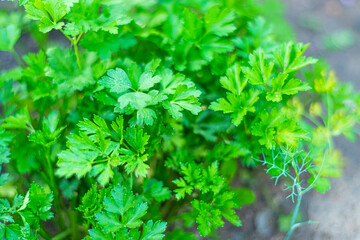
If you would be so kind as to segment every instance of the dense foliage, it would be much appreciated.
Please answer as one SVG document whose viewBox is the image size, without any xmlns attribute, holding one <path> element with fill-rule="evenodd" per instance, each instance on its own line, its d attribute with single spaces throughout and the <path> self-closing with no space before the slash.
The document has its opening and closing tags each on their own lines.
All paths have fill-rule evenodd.
<svg viewBox="0 0 360 240">
<path fill-rule="evenodd" d="M 275 5 L 276 1 L 229 0 L 131 0 L 20 0 L 17 8 L 0 14 L 0 50 L 12 53 L 19 65 L 0 73 L 0 162 L 1 166 L 0 237 L 6 239 L 122 239 L 130 240 L 196 239 L 200 236 L 216 235 L 216 230 L 227 221 L 236 226 L 241 226 L 241 218 L 236 211 L 242 204 L 251 202 L 252 192 L 233 183 L 239 176 L 239 169 L 265 165 L 269 174 L 277 180 L 283 177 L 291 198 L 300 204 L 301 196 L 313 188 L 323 193 L 330 188 L 329 177 L 340 176 L 343 163 L 341 153 L 333 147 L 333 137 L 343 135 L 351 140 L 355 139 L 354 128 L 359 119 L 360 94 L 354 92 L 351 86 L 339 83 L 334 74 L 324 63 L 303 55 L 309 45 L 282 41 L 289 37 L 280 15 L 270 17 L 266 6 Z M 14 47 L 25 36 L 35 41 L 38 51 L 19 56 Z M 296 207 L 291 227 L 295 224 L 298 209 Z"/>
</svg>

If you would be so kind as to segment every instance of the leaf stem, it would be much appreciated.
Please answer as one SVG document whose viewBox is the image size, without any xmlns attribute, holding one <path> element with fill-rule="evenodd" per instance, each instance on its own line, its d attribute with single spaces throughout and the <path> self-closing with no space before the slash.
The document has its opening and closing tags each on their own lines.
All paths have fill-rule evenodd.
<svg viewBox="0 0 360 240">
<path fill-rule="evenodd" d="M 76 58 L 77 64 L 80 70 L 82 70 L 82 67 L 81 60 L 78 47 L 78 43 L 83 34 L 83 32 L 82 32 L 76 37 L 71 38 L 69 35 L 65 34 L 65 33 L 61 28 L 60 30 L 67 39 L 68 37 L 68 39 L 74 46 L 74 50 Z"/>
<path fill-rule="evenodd" d="M 301 191 L 301 185 L 300 187 L 297 183 L 298 194 L 297 201 L 292 217 L 291 222 L 290 229 L 286 235 L 287 236 L 283 239 L 285 240 L 289 240 L 292 234 L 295 229 L 294 228 L 297 216 L 298 216 L 299 211 L 302 199 L 302 195 L 303 193 Z"/>
<path fill-rule="evenodd" d="M 130 188 L 132 191 L 133 187 L 133 173 L 131 173 L 130 176 Z"/>
<path fill-rule="evenodd" d="M 77 215 L 76 211 L 72 209 L 71 211 L 70 209 L 70 215 L 71 231 L 70 229 L 71 233 L 72 239 L 78 239 L 77 221 Z"/>
<path fill-rule="evenodd" d="M 79 53 L 77 42 L 73 42 L 74 44 L 74 49 L 77 63 L 80 70 L 82 70 L 82 66 Z"/>
<path fill-rule="evenodd" d="M 10 54 L 11 52 L 13 56 L 17 63 L 23 68 L 25 68 L 25 64 L 19 55 L 15 50 L 13 47 L 10 51 Z"/>
<path fill-rule="evenodd" d="M 41 227 L 39 231 L 40 237 L 41 235 L 44 239 L 49 240 L 52 238 L 47 234 L 49 233 L 46 233 Z"/>
<path fill-rule="evenodd" d="M 71 230 L 69 229 L 67 230 L 66 230 L 53 237 L 51 240 L 61 240 L 67 237 L 71 232 Z"/>
<path fill-rule="evenodd" d="M 80 39 L 83 34 L 83 32 L 81 32 L 78 36 L 73 38 L 74 49 L 77 62 L 79 69 L 82 70 L 82 66 L 80 57 L 78 47 L 78 43 Z"/>
<path fill-rule="evenodd" d="M 290 229 L 286 235 L 284 239 L 285 240 L 289 240 L 293 232 L 299 227 L 303 225 L 310 224 L 316 224 L 320 223 L 317 221 L 313 221 L 309 220 L 311 221 L 302 222 L 294 224 Z"/>
<path fill-rule="evenodd" d="M 61 229 L 64 229 L 65 227 L 63 217 L 61 211 L 59 198 L 60 198 L 58 190 L 55 179 L 54 172 L 50 158 L 50 147 L 46 147 L 45 158 L 46 159 L 48 178 L 50 182 L 50 187 L 52 190 L 54 194 L 54 206 L 56 214 L 58 218 L 58 223 Z"/>
</svg>

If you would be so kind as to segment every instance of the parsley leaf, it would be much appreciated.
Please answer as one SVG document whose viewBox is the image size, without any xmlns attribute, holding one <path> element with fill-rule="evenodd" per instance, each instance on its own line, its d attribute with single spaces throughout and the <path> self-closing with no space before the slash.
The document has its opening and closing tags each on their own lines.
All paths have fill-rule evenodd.
<svg viewBox="0 0 360 240">
<path fill-rule="evenodd" d="M 122 133 L 122 116 L 118 117 L 111 125 L 116 134 L 115 136 L 108 127 L 104 119 L 103 119 L 98 116 L 94 116 L 94 123 L 87 119 L 81 122 L 77 125 L 81 128 L 79 134 L 73 133 L 68 136 L 68 143 L 69 151 L 63 151 L 58 155 L 60 159 L 58 163 L 59 169 L 55 172 L 60 176 L 64 176 L 68 178 L 76 174 L 79 178 L 84 177 L 87 173 L 91 172 L 91 175 L 98 176 L 98 182 L 103 186 L 107 184 L 113 175 L 113 171 L 112 168 L 118 166 L 120 162 L 118 150 L 120 145 L 113 140 L 118 139 L 118 133 Z"/>
<path fill-rule="evenodd" d="M 154 223 L 151 219 L 145 224 L 142 219 L 146 213 L 148 206 L 140 196 L 135 196 L 128 186 L 116 185 L 111 191 L 110 195 L 104 198 L 103 205 L 104 203 L 104 208 L 102 211 L 95 214 L 96 222 L 98 227 L 88 230 L 92 239 L 112 239 L 115 235 L 119 239 L 131 239 L 154 240 L 158 240 L 163 239 L 164 235 L 163 233 L 166 228 L 166 223 L 158 221 Z M 140 232 L 137 230 L 143 225 L 143 230 L 140 239 Z"/>
<path fill-rule="evenodd" d="M 54 217 L 51 211 L 53 197 L 52 193 L 47 193 L 40 187 L 34 183 L 32 183 L 30 188 L 27 193 L 25 197 L 18 195 L 14 196 L 12 207 L 7 199 L 0 199 L 0 237 L 7 239 L 33 239 L 37 238 L 40 227 L 40 222 L 48 220 Z M 22 226 L 15 221 L 14 214 L 18 214 L 22 217 L 24 226 Z"/>
<path fill-rule="evenodd" d="M 201 111 L 198 100 L 201 92 L 196 90 L 193 83 L 180 74 L 174 76 L 171 70 L 168 69 L 162 70 L 160 74 L 155 74 L 160 62 L 154 60 L 146 65 L 144 71 L 131 60 L 126 60 L 124 64 L 127 66 L 128 74 L 124 70 L 119 68 L 108 70 L 107 75 L 98 82 L 112 93 L 115 93 L 118 97 L 118 102 L 115 106 L 115 111 L 120 113 L 131 114 L 136 113 L 130 120 L 130 126 L 153 125 L 154 121 L 157 117 L 155 105 L 162 103 L 162 105 L 170 114 L 174 118 L 179 119 L 182 115 L 182 110 L 187 110 L 196 115 Z"/>
<path fill-rule="evenodd" d="M 0 39 L 2 39 L 0 43 L 0 51 L 12 51 L 14 47 L 14 46 L 20 37 L 21 31 L 19 28 L 12 24 L 11 24 L 6 27 L 0 28 Z"/>
<path fill-rule="evenodd" d="M 266 99 L 270 101 L 278 102 L 282 100 L 283 99 L 282 95 L 292 95 L 297 93 L 300 91 L 306 91 L 312 88 L 306 83 L 301 82 L 299 79 L 294 79 L 294 78 L 287 80 L 288 76 L 288 74 L 280 73 L 276 78 L 272 79 L 272 80 L 271 84 L 272 88 L 271 92 L 267 92 Z"/>
<path fill-rule="evenodd" d="M 240 75 L 241 71 L 239 65 L 234 65 L 233 68 L 229 69 L 227 73 L 227 77 L 221 77 L 220 82 L 224 88 L 230 91 L 226 96 L 226 98 L 222 98 L 214 102 L 210 105 L 210 109 L 217 111 L 221 111 L 225 113 L 231 113 L 232 121 L 237 127 L 240 124 L 244 117 L 248 112 L 254 112 L 255 108 L 254 104 L 258 101 L 260 92 L 256 89 L 252 89 L 246 92 L 242 92 L 244 88 L 247 84 L 247 79 Z"/>
</svg>

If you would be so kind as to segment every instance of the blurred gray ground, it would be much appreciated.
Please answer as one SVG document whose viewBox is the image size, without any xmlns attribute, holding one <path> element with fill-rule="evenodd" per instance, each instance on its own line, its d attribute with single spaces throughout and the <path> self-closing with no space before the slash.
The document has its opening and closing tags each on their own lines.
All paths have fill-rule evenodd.
<svg viewBox="0 0 360 240">
<path fill-rule="evenodd" d="M 307 54 L 326 59 L 335 71 L 340 81 L 345 82 L 351 82 L 354 86 L 356 90 L 360 90 L 360 0 L 283 0 L 287 6 L 287 18 L 295 28 L 297 39 L 305 43 L 311 43 Z M 307 210 L 308 218 L 312 220 L 316 220 L 321 223 L 317 226 L 304 226 L 297 231 L 296 239 L 356 240 L 360 239 L 360 144 L 359 137 L 357 143 L 350 143 L 344 139 L 336 139 L 336 145 L 342 150 L 343 154 L 347 160 L 342 178 L 336 179 L 332 179 L 332 189 L 325 195 L 313 192 L 307 199 Z"/>
</svg>

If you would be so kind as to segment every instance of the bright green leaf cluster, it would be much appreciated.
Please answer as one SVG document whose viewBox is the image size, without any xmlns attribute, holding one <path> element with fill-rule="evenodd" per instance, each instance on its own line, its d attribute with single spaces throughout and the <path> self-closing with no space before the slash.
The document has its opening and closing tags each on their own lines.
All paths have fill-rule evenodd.
<svg viewBox="0 0 360 240">
<path fill-rule="evenodd" d="M 154 222 L 150 220 L 145 223 L 142 220 L 148 209 L 148 204 L 139 196 L 135 196 L 128 186 L 119 184 L 113 187 L 110 193 L 104 195 L 104 191 L 97 193 L 95 189 L 91 189 L 83 199 L 83 204 L 80 209 L 81 211 L 85 211 L 90 218 L 91 214 L 96 220 L 96 222 L 92 222 L 94 226 L 89 232 L 92 239 L 125 239 L 158 240 L 163 239 L 166 227 L 166 223 L 158 221 Z M 142 226 L 142 232 L 138 231 Z M 99 199 L 99 201 L 94 201 L 94 199 Z"/>
<path fill-rule="evenodd" d="M 157 117 L 156 110 L 156 106 L 160 105 L 168 111 L 172 117 L 179 119 L 182 115 L 180 111 L 187 110 L 194 114 L 198 114 L 201 110 L 198 100 L 201 91 L 196 90 L 193 83 L 180 74 L 175 76 L 170 69 L 163 69 L 158 75 L 154 75 L 161 61 L 155 60 L 147 64 L 143 71 L 133 62 L 127 59 L 124 63 L 127 69 L 128 74 L 122 69 L 118 68 L 114 70 L 109 70 L 106 75 L 98 83 L 108 89 L 112 93 L 117 97 L 117 103 L 114 102 L 116 112 L 128 114 L 137 113 L 134 117 L 130 119 L 130 126 L 141 125 L 153 125 L 154 121 Z"/>
<path fill-rule="evenodd" d="M 330 189 L 330 177 L 340 177 L 344 161 L 340 151 L 336 149 L 332 138 L 343 135 L 352 141 L 356 139 L 356 128 L 360 118 L 360 95 L 349 85 L 339 83 L 334 73 L 325 64 L 305 55 L 308 44 L 280 41 L 293 35 L 288 29 L 285 21 L 274 11 L 277 1 L 269 1 L 176 0 L 19 0 L 20 8 L 0 12 L 0 50 L 9 52 L 18 64 L 0 72 L 0 182 L 1 189 L 0 214 L 0 239 L 122 239 L 126 240 L 197 239 L 198 235 L 219 238 L 217 229 L 225 225 L 225 220 L 239 227 L 242 217 L 235 210 L 256 200 L 250 182 L 257 180 L 250 169 L 262 163 L 274 180 L 284 177 L 292 199 L 298 199 L 313 188 L 321 192 Z M 21 55 L 28 47 L 32 51 Z"/>
<path fill-rule="evenodd" d="M 53 193 L 46 193 L 44 189 L 33 183 L 25 196 L 17 195 L 15 196 L 11 206 L 7 199 L 0 199 L 0 237 L 3 239 L 36 239 L 39 235 L 40 225 L 41 221 L 45 221 L 53 218 L 53 214 L 50 210 L 52 205 L 53 197 Z M 20 215 L 23 221 L 19 221 L 15 218 L 16 214 Z"/>
</svg>

